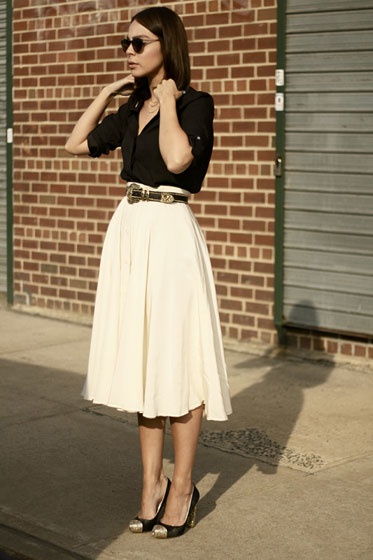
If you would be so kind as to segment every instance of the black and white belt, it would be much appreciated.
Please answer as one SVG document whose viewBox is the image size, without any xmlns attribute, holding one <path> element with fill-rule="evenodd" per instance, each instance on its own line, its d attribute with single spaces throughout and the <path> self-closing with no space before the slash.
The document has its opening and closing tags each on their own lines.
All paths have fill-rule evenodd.
<svg viewBox="0 0 373 560">
<path fill-rule="evenodd" d="M 176 203 L 188 203 L 188 196 L 184 195 L 174 192 L 150 190 L 144 188 L 136 183 L 132 183 L 126 190 L 126 195 L 129 205 L 141 201 L 153 201 L 162 202 L 167 204 Z"/>
</svg>

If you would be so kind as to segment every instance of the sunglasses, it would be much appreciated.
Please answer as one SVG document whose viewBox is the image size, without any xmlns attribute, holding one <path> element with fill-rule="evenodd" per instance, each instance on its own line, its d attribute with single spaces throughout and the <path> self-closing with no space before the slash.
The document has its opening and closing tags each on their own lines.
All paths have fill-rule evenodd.
<svg viewBox="0 0 373 560">
<path fill-rule="evenodd" d="M 139 37 L 135 37 L 131 40 L 127 38 L 121 40 L 121 45 L 124 52 L 126 52 L 130 46 L 131 44 L 135 53 L 141 53 L 146 45 L 150 44 L 151 43 L 159 41 L 159 39 L 153 40 L 145 41 Z"/>
</svg>

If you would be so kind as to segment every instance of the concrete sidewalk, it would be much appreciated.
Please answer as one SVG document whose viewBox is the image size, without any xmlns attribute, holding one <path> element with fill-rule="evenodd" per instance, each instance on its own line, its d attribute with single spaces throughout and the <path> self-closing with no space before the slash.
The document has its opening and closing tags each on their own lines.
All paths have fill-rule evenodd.
<svg viewBox="0 0 373 560">
<path fill-rule="evenodd" d="M 138 509 L 141 481 L 136 417 L 83 401 L 79 396 L 85 375 L 90 333 L 89 327 L 23 314 L 2 308 L 0 312 L 1 457 L 0 549 L 15 550 L 34 560 L 65 560 L 73 558 L 112 560 L 224 559 L 285 560 L 369 560 L 373 559 L 372 492 L 372 423 L 373 371 L 364 364 L 354 366 L 226 351 L 234 412 L 227 423 L 204 423 L 195 471 L 195 480 L 201 493 L 196 527 L 177 540 L 159 541 L 148 535 L 131 534 L 126 526 Z M 172 473 L 172 445 L 167 434 L 165 468 Z"/>
</svg>

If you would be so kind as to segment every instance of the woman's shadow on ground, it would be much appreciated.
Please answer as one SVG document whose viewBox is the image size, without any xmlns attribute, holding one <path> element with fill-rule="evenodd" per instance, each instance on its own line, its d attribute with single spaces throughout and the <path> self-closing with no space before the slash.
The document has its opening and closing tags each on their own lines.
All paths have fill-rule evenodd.
<svg viewBox="0 0 373 560">
<path fill-rule="evenodd" d="M 322 459 L 311 449 L 300 449 L 289 441 L 303 409 L 306 393 L 327 381 L 334 367 L 330 358 L 316 362 L 302 360 L 284 356 L 272 357 L 270 352 L 261 356 L 253 356 L 242 361 L 242 353 L 229 353 L 230 364 L 229 368 L 231 387 L 235 391 L 232 398 L 233 413 L 227 423 L 213 422 L 205 422 L 200 440 L 202 444 L 246 457 L 246 461 L 237 461 L 235 468 L 226 473 L 213 465 L 207 465 L 197 461 L 196 472 L 197 478 L 201 479 L 210 473 L 218 474 L 214 484 L 201 502 L 200 517 L 209 515 L 219 498 L 254 466 L 263 474 L 275 475 L 280 465 L 288 466 L 307 472 L 311 472 L 322 464 Z M 306 302 L 313 314 L 315 323 L 316 314 L 310 303 Z M 304 306 L 305 302 L 300 302 L 299 306 Z M 240 390 L 241 385 L 245 386 Z"/>
</svg>

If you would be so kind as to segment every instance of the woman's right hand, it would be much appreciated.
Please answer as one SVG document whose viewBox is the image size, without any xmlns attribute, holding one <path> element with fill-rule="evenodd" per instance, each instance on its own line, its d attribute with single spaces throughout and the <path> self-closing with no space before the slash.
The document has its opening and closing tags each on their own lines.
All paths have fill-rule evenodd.
<svg viewBox="0 0 373 560">
<path fill-rule="evenodd" d="M 135 78 L 130 74 L 121 79 L 114 82 L 106 87 L 112 97 L 119 95 L 126 96 L 130 95 L 133 91 L 135 82 Z"/>
</svg>

